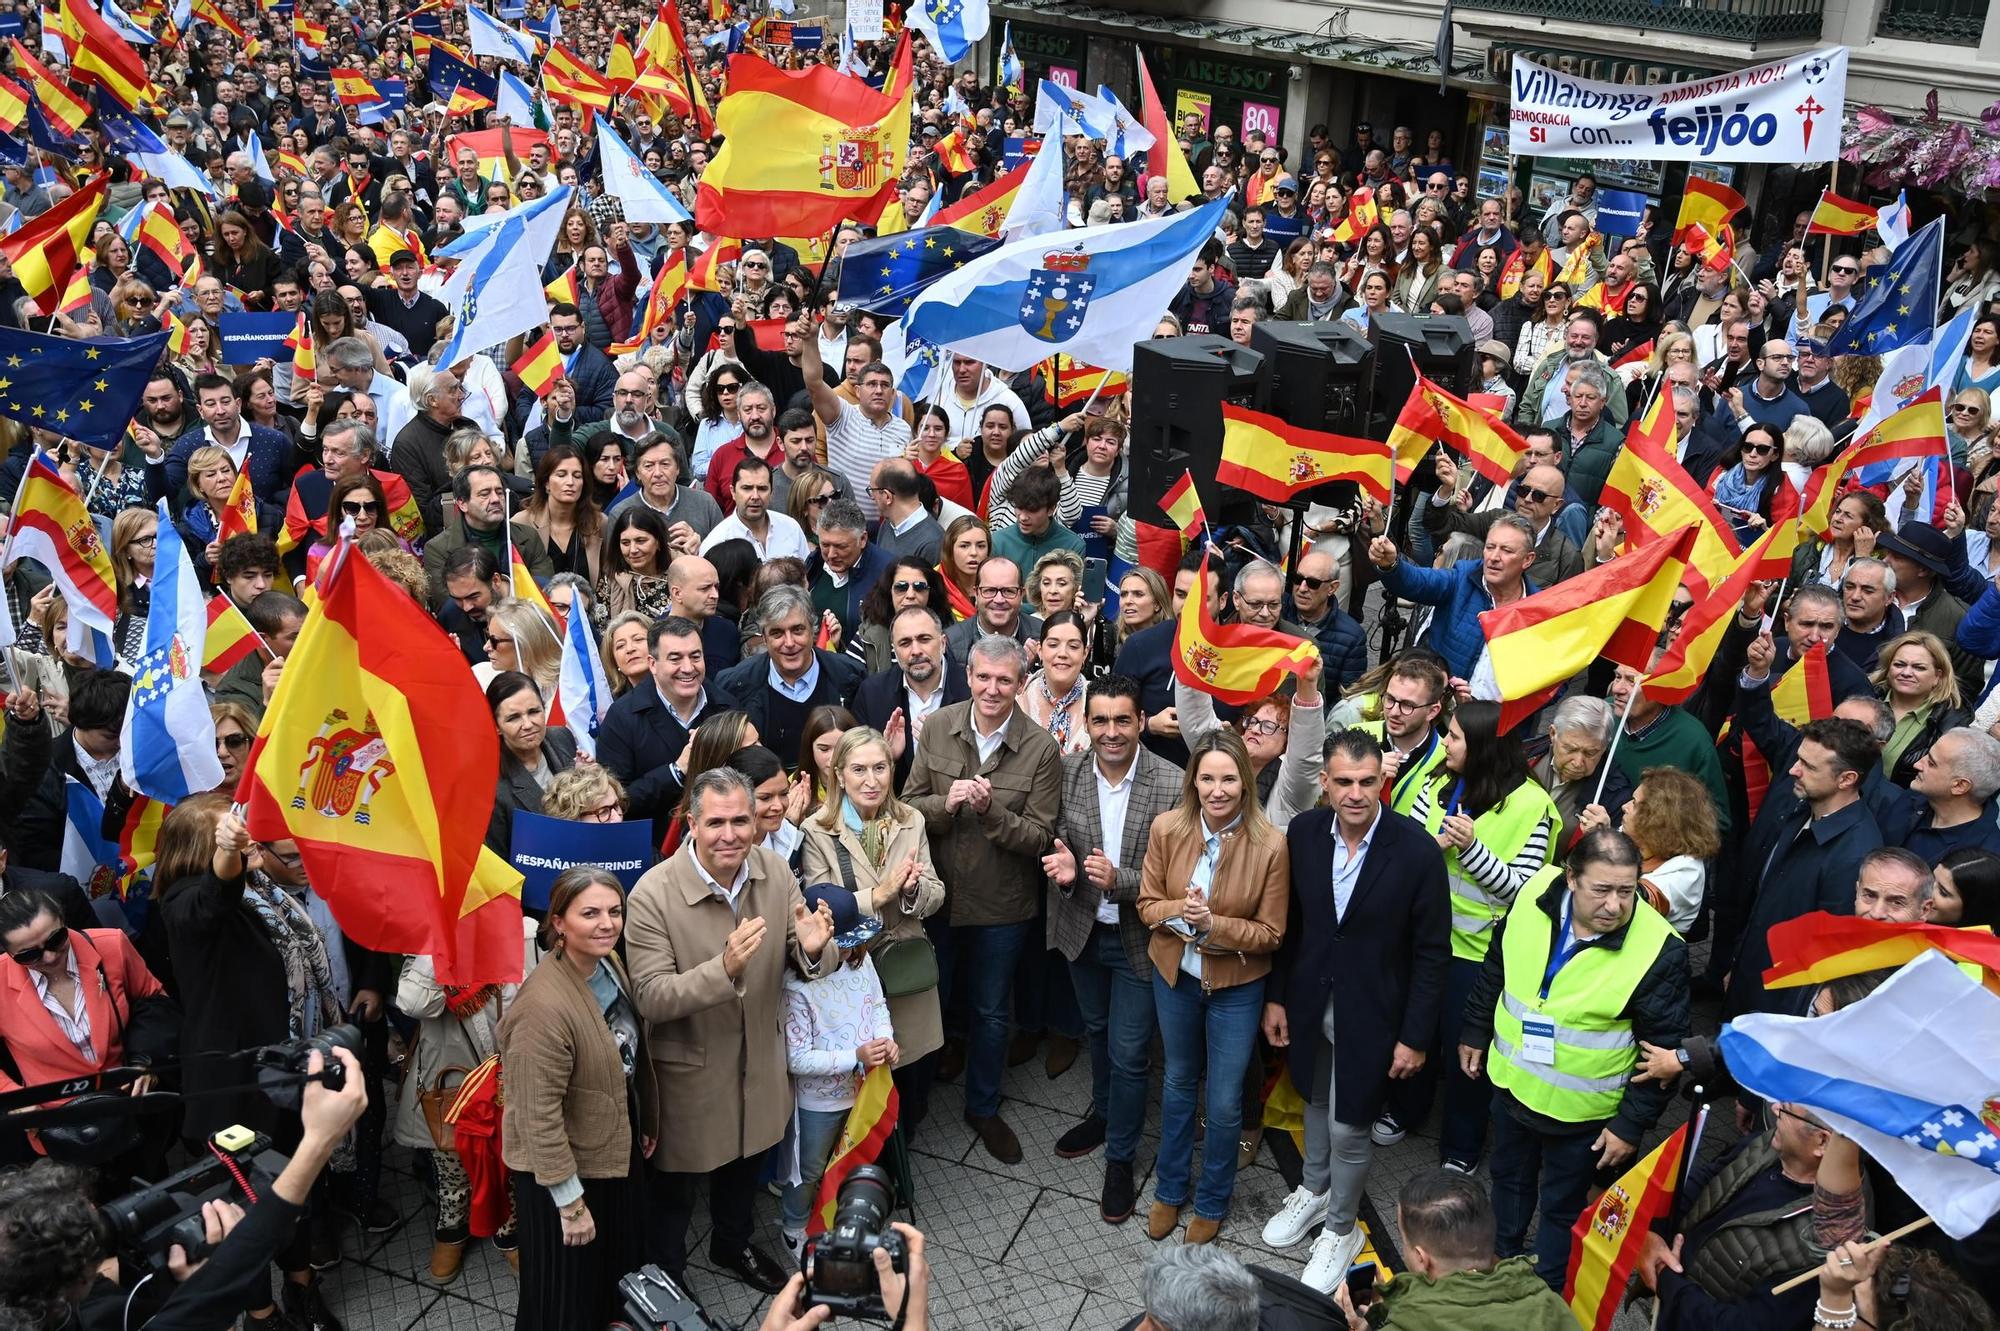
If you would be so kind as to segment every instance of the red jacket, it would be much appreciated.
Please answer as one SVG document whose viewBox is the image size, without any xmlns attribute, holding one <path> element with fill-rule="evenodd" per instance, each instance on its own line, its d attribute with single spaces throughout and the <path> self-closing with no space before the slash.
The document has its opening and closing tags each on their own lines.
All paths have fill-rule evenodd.
<svg viewBox="0 0 2000 1331">
<path fill-rule="evenodd" d="M 24 1080 L 17 1082 L 0 1071 L 0 1092 L 95 1072 L 122 1062 L 124 1030 L 130 1020 L 133 1000 L 163 994 L 163 988 L 122 933 L 115 929 L 72 930 L 69 943 L 76 957 L 78 981 L 84 991 L 92 1045 L 99 1057 L 86 1061 L 42 1003 L 29 969 L 10 961 L 0 962 L 0 1041 L 5 1044 Z"/>
<path fill-rule="evenodd" d="M 635 300 L 640 272 L 639 260 L 628 244 L 617 248 L 615 255 L 620 271 L 606 281 L 596 294 L 598 309 L 611 333 L 614 344 L 629 339 L 635 312 Z"/>
</svg>

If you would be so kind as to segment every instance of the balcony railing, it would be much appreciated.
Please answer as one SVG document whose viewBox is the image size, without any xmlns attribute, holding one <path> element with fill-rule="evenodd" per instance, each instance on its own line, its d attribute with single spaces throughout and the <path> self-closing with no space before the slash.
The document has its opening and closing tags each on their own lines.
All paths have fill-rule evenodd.
<svg viewBox="0 0 2000 1331">
<path fill-rule="evenodd" d="M 1888 0 L 1877 25 L 1882 35 L 1961 45 L 1977 46 L 1988 14 L 1988 0 Z"/>
<path fill-rule="evenodd" d="M 1667 31 L 1734 41 L 1755 42 L 1818 38 L 1822 27 L 1822 0 L 1601 0 L 1464 0 L 1464 8 L 1633 29 Z M 1977 4 L 1983 13 L 1985 0 L 1901 0 L 1905 5 L 1943 7 Z"/>
</svg>

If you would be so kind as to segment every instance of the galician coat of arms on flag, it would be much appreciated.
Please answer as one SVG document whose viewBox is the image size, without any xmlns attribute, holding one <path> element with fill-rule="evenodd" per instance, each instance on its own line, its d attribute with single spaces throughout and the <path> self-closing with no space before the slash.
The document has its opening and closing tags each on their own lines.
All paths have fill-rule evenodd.
<svg viewBox="0 0 2000 1331">
<path fill-rule="evenodd" d="M 1091 256 L 1083 252 L 1053 251 L 1045 256 L 1045 266 L 1032 272 L 1024 292 L 1020 312 L 1021 327 L 1036 339 L 1054 344 L 1065 342 L 1080 330 L 1094 284 L 1087 271 Z"/>
</svg>

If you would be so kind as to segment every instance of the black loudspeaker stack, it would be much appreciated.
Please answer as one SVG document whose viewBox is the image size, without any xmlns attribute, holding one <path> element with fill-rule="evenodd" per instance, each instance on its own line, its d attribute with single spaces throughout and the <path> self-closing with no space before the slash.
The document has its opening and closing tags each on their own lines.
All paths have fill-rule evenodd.
<svg viewBox="0 0 2000 1331">
<path fill-rule="evenodd" d="M 1271 372 L 1265 357 L 1222 336 L 1199 334 L 1136 343 L 1130 389 L 1131 417 L 1131 512 L 1136 521 L 1164 527 L 1173 523 L 1159 508 L 1158 498 L 1187 471 L 1193 475 L 1211 525 L 1245 523 L 1254 515 L 1255 499 L 1239 490 L 1223 488 L 1216 483 L 1222 436 L 1221 405 L 1226 402 L 1261 410 Z"/>
</svg>

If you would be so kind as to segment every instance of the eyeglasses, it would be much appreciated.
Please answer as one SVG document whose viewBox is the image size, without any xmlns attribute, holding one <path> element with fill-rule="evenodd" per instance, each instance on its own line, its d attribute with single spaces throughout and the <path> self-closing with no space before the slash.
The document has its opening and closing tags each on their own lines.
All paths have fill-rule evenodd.
<svg viewBox="0 0 2000 1331">
<path fill-rule="evenodd" d="M 621 806 L 616 800 L 581 812 L 579 820 L 600 823 L 609 823 L 617 820 L 623 811 Z"/>
<path fill-rule="evenodd" d="M 156 533 L 133 538 L 131 544 L 135 546 L 155 546 L 158 540 Z"/>
<path fill-rule="evenodd" d="M 1948 411 L 1954 414 L 1962 414 L 1977 415 L 1980 409 L 1977 404 L 1969 403 L 1954 403 L 1949 406 Z"/>
<path fill-rule="evenodd" d="M 246 749 L 251 741 L 251 736 L 239 732 L 223 736 L 218 736 L 218 744 L 232 752 L 236 752 Z"/>
<path fill-rule="evenodd" d="M 39 945 L 23 949 L 10 954 L 13 960 L 23 966 L 31 965 L 41 960 L 46 955 L 60 955 L 67 946 L 69 934 L 68 926 L 59 924 Z"/>
<path fill-rule="evenodd" d="M 376 502 L 372 500 L 360 501 L 343 500 L 341 507 L 343 514 L 350 517 L 357 517 L 376 514 L 379 510 Z"/>
<path fill-rule="evenodd" d="M 1292 577 L 1291 582 L 1294 587 L 1302 587 L 1310 591 L 1318 591 L 1332 580 L 1300 574 Z"/>
<path fill-rule="evenodd" d="M 1384 712 L 1413 713 L 1434 705 L 1430 701 L 1419 702 L 1402 699 L 1384 693 L 1381 700 L 1381 707 Z"/>
<path fill-rule="evenodd" d="M 1009 587 L 979 587 L 975 593 L 981 598 L 996 599 L 1015 598 L 1021 595 L 1021 587 L 1017 585 Z"/>
<path fill-rule="evenodd" d="M 900 594 L 929 590 L 929 583 L 923 580 L 897 580 L 892 585 L 892 589 L 895 593 Z"/>
<path fill-rule="evenodd" d="M 1254 718 L 1241 721 L 1241 727 L 1244 732 L 1268 736 L 1277 734 L 1287 728 L 1283 723 L 1267 718 Z"/>
</svg>

